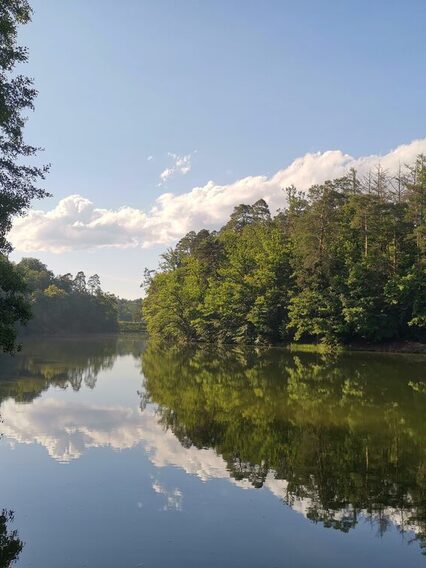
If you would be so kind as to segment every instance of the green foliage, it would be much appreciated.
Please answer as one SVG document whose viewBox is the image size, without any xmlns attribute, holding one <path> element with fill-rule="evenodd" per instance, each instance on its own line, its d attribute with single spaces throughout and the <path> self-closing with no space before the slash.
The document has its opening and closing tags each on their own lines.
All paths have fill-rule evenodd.
<svg viewBox="0 0 426 568">
<path fill-rule="evenodd" d="M 25 301 L 28 300 L 31 307 L 32 318 L 23 331 L 28 334 L 35 333 L 40 334 L 94 332 L 108 332 L 117 330 L 117 299 L 112 295 L 102 291 L 99 276 L 95 274 L 86 280 L 85 274 L 80 271 L 74 278 L 69 274 L 61 276 L 56 276 L 39 260 L 31 258 L 24 258 L 16 265 L 15 272 L 20 278 L 23 285 L 22 292 L 26 289 Z"/>
<path fill-rule="evenodd" d="M 117 298 L 118 321 L 123 322 L 131 322 L 140 323 L 142 320 L 142 299 L 129 300 L 121 298 Z M 89 281 L 90 284 L 90 278 Z"/>
<path fill-rule="evenodd" d="M 25 111 L 32 110 L 36 92 L 31 79 L 16 73 L 15 67 L 27 61 L 27 49 L 17 45 L 18 26 L 26 24 L 31 20 L 31 9 L 27 0 L 1 0 L 0 5 L 0 265 L 0 350 L 11 351 L 15 348 L 15 324 L 25 322 L 28 318 L 28 308 L 22 296 L 22 281 L 15 273 L 13 267 L 7 263 L 6 255 L 11 251 L 11 246 L 6 237 L 12 223 L 13 216 L 21 214 L 27 209 L 33 198 L 40 198 L 48 194 L 37 185 L 46 175 L 49 167 L 33 165 L 38 148 L 24 143 L 23 131 L 26 120 Z"/>
<path fill-rule="evenodd" d="M 188 233 L 176 246 L 165 253 L 158 273 L 148 273 L 144 312 L 149 334 L 158 339 L 185 341 L 271 343 L 283 340 L 301 340 L 333 345 L 355 341 L 379 341 L 404 338 L 425 340 L 426 334 L 426 159 L 420 155 L 415 164 L 393 179 L 379 167 L 367 179 L 359 180 L 354 170 L 344 177 L 313 186 L 304 194 L 292 187 L 287 190 L 287 208 L 272 218 L 265 202 L 261 200 L 251 205 L 242 204 L 236 207 L 228 222 L 218 233 L 206 231 Z"/>
<path fill-rule="evenodd" d="M 118 328 L 121 333 L 142 333 L 146 332 L 146 328 L 144 322 L 142 321 L 120 321 L 119 319 L 118 324 Z"/>
<path fill-rule="evenodd" d="M 5 256 L 0 253 L 0 350 L 11 352 L 15 349 L 17 332 L 16 327 L 16 323 L 24 324 L 30 319 L 30 309 L 25 294 L 26 289 L 24 280 L 16 268 Z"/>
</svg>

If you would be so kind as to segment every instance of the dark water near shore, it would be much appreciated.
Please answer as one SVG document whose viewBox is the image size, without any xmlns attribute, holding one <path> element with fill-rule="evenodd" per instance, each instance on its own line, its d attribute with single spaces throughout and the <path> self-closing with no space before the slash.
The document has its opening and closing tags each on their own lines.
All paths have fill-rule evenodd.
<svg viewBox="0 0 426 568">
<path fill-rule="evenodd" d="M 332 357 L 274 349 L 181 349 L 157 347 L 136 336 L 27 341 L 23 353 L 14 358 L 0 356 L 0 432 L 0 509 L 14 511 L 14 522 L 0 516 L 0 545 L 24 543 L 16 564 L 19 568 L 216 567 L 230 568 L 327 567 L 425 567 L 426 541 L 426 357 L 413 355 L 353 353 Z"/>
</svg>

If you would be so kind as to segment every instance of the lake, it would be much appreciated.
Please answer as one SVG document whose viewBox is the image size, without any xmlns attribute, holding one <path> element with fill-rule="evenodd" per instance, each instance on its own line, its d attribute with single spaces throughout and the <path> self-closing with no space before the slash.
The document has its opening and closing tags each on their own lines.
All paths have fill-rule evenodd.
<svg viewBox="0 0 426 568">
<path fill-rule="evenodd" d="M 0 509 L 14 512 L 14 521 L 3 514 L 0 542 L 24 543 L 16 564 L 19 568 L 157 568 L 169 566 L 202 568 L 357 567 L 414 567 L 426 565 L 426 358 L 414 355 L 351 353 L 333 356 L 271 348 L 181 348 L 156 346 L 137 336 L 26 340 L 22 354 L 0 357 Z"/>
</svg>

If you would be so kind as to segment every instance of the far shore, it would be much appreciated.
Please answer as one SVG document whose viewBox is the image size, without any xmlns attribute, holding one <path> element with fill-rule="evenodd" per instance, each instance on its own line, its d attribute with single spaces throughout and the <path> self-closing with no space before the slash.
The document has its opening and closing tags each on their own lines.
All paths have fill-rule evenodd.
<svg viewBox="0 0 426 568">
<path fill-rule="evenodd" d="M 226 344 L 229 346 L 239 347 L 274 348 L 279 348 L 302 352 L 321 353 L 344 352 L 368 352 L 402 354 L 415 354 L 426 355 L 426 343 L 409 340 L 396 340 L 391 341 L 375 342 L 360 341 L 355 343 L 345 344 L 334 347 L 319 343 L 306 343 L 286 342 L 270 344 L 253 344 L 249 343 L 245 344 L 238 343 Z M 148 333 L 144 330 L 125 330 L 121 328 L 115 331 L 101 332 L 97 332 L 41 334 L 30 334 L 21 336 L 19 340 L 24 346 L 26 340 L 42 339 L 51 340 L 76 340 L 80 338 L 98 338 L 120 336 L 124 335 L 131 336 L 135 336 L 148 338 Z M 213 346 L 223 347 L 225 344 L 208 344 L 201 342 L 186 344 L 182 342 L 182 348 L 186 345 Z"/>
</svg>

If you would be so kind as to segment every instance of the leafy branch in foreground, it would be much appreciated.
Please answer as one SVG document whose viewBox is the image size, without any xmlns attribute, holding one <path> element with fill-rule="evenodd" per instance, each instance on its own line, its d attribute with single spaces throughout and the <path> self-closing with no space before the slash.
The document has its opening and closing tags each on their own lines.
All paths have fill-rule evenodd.
<svg viewBox="0 0 426 568">
<path fill-rule="evenodd" d="M 15 348 L 16 323 L 27 323 L 29 316 L 29 308 L 23 296 L 23 284 L 13 265 L 6 259 L 12 247 L 7 240 L 7 233 L 11 228 L 13 216 L 22 215 L 29 206 L 32 199 L 45 197 L 47 193 L 38 185 L 48 172 L 49 167 L 34 165 L 34 159 L 40 149 L 24 142 L 23 131 L 26 120 L 25 111 L 34 109 L 34 100 L 37 94 L 31 79 L 15 72 L 16 65 L 27 62 L 28 56 L 27 49 L 17 44 L 17 36 L 18 26 L 27 24 L 31 18 L 31 9 L 27 0 L 3 0 L 0 4 L 0 261 L 1 265 L 0 270 L 0 350 L 11 351 Z"/>
</svg>

